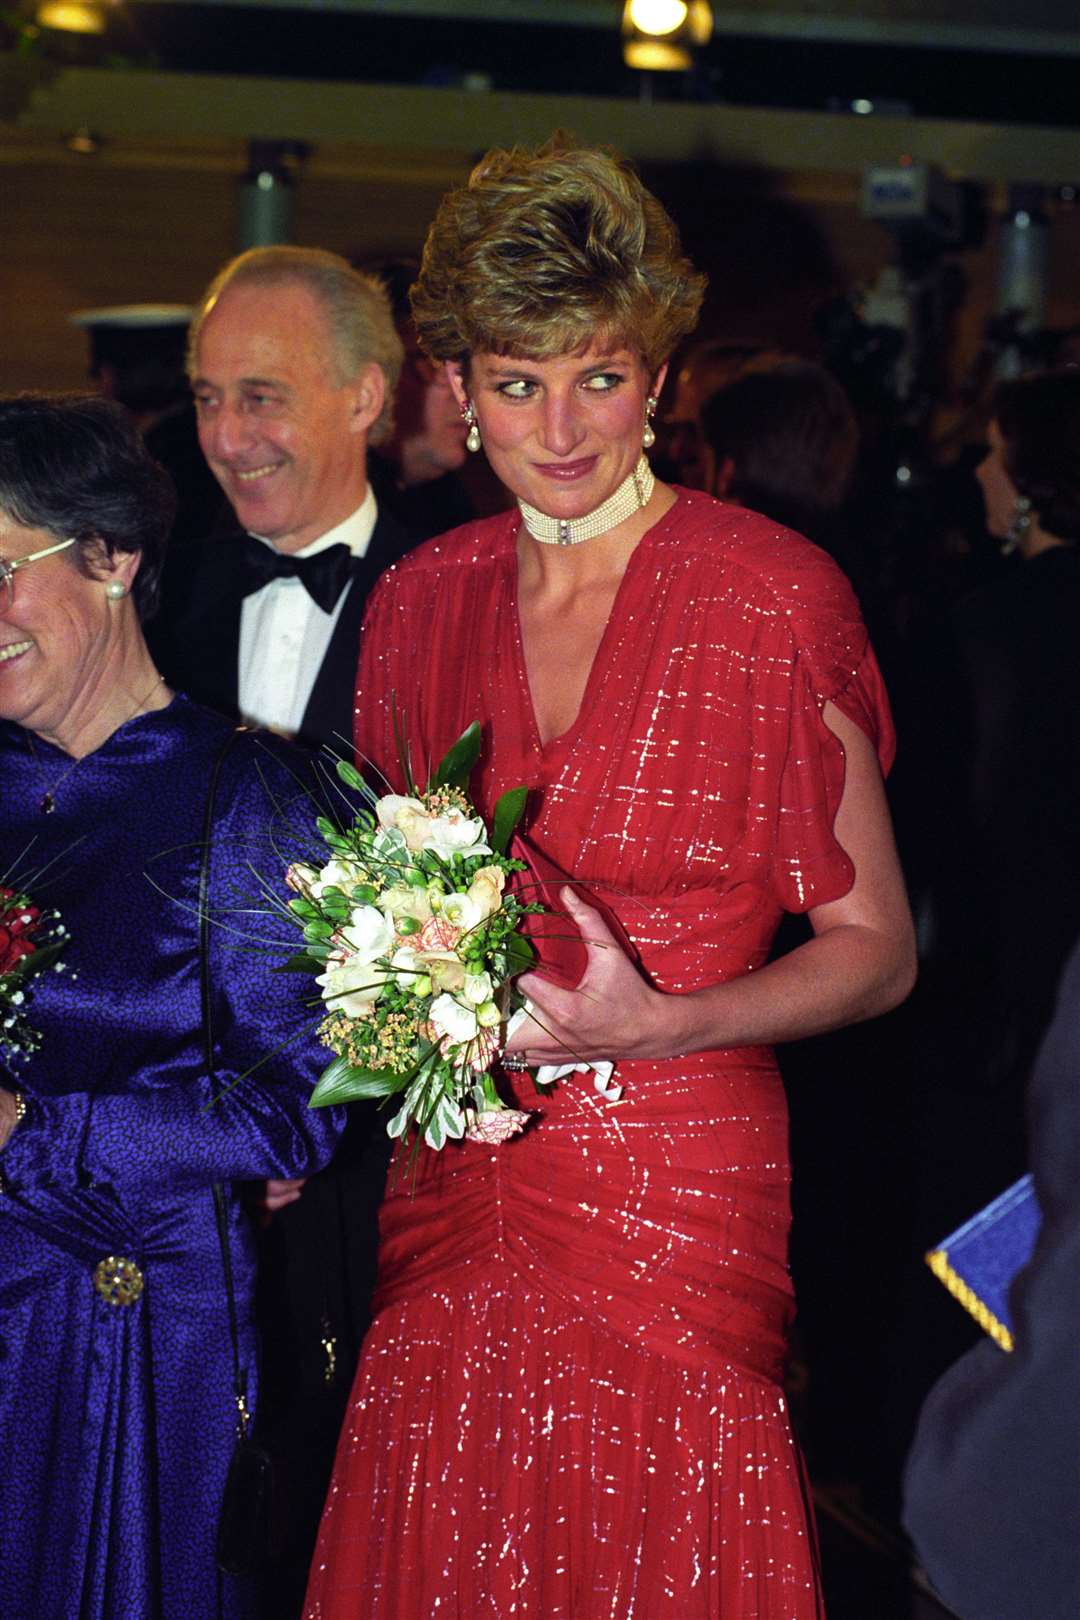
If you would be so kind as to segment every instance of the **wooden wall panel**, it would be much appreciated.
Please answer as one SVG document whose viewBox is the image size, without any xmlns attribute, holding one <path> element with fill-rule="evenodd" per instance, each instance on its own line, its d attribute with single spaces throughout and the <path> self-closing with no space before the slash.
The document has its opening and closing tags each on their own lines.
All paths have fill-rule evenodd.
<svg viewBox="0 0 1080 1620">
<path fill-rule="evenodd" d="M 78 387 L 85 379 L 85 340 L 66 318 L 76 308 L 128 302 L 193 300 L 235 244 L 237 180 L 245 164 L 245 143 L 230 139 L 185 144 L 124 139 L 108 143 L 94 157 L 76 158 L 53 136 L 9 130 L 0 150 L 0 207 L 5 251 L 0 256 L 0 389 Z M 814 309 L 831 292 L 873 281 L 890 252 L 886 232 L 858 215 L 858 175 L 737 170 L 668 164 L 646 168 L 646 174 L 681 221 L 689 249 L 712 273 L 706 328 L 715 332 L 806 347 L 812 336 Z M 465 156 L 325 145 L 314 149 L 296 188 L 294 239 L 356 256 L 417 250 L 442 192 L 466 173 Z M 995 232 L 984 246 L 958 256 L 969 282 L 968 298 L 958 320 L 957 374 L 975 352 L 994 293 Z M 1080 323 L 1080 211 L 1057 217 L 1049 320 L 1056 325 Z"/>
</svg>

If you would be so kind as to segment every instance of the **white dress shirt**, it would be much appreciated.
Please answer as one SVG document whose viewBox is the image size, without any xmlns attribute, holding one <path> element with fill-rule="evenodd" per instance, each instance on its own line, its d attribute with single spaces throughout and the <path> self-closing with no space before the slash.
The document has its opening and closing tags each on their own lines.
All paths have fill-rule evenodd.
<svg viewBox="0 0 1080 1620">
<path fill-rule="evenodd" d="M 275 579 L 247 597 L 242 604 L 239 645 L 238 706 L 245 721 L 263 725 L 285 735 L 294 735 L 299 729 L 347 592 L 343 591 L 331 613 L 321 610 L 298 577 Z M 308 557 L 341 542 L 357 557 L 366 555 L 377 518 L 376 500 L 369 484 L 362 506 L 336 527 L 293 554 L 299 558 Z M 254 536 L 270 547 L 272 543 L 259 536 Z"/>
</svg>

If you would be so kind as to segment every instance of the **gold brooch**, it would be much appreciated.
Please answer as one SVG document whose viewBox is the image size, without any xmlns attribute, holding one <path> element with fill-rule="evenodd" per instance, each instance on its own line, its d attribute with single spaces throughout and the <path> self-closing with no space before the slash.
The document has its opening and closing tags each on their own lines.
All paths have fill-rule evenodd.
<svg viewBox="0 0 1080 1620">
<path fill-rule="evenodd" d="M 134 1303 L 143 1292 L 144 1278 L 140 1269 L 134 1261 L 125 1257 L 109 1255 L 97 1264 L 93 1274 L 94 1286 L 103 1299 L 115 1306 L 126 1306 Z"/>
</svg>

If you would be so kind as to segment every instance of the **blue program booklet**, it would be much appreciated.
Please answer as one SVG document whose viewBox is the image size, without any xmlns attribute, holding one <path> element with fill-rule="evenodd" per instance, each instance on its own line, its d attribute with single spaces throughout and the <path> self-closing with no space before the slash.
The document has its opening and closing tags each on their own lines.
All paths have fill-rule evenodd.
<svg viewBox="0 0 1080 1620">
<path fill-rule="evenodd" d="M 1030 1260 L 1040 1227 L 1040 1213 L 1030 1173 L 1006 1190 L 927 1254 L 926 1259 L 932 1271 L 992 1338 L 1005 1350 L 1013 1349 L 1013 1325 L 1009 1311 L 1008 1290 L 1017 1272 Z"/>
</svg>

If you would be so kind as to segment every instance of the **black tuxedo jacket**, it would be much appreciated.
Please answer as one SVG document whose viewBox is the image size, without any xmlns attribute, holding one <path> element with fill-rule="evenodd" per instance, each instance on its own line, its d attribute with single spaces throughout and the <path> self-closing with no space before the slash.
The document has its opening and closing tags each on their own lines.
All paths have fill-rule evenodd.
<svg viewBox="0 0 1080 1620">
<path fill-rule="evenodd" d="M 241 533 L 234 530 L 176 551 L 166 564 L 160 611 L 147 627 L 147 638 L 158 666 L 170 686 L 232 718 L 238 714 L 238 693 L 240 622 L 244 597 L 241 547 L 232 543 Z M 351 581 L 298 732 L 301 741 L 315 748 L 328 744 L 338 752 L 348 754 L 352 738 L 352 716 L 360 630 L 367 597 L 378 575 L 417 543 L 391 514 L 380 511 L 366 555 L 354 559 Z"/>
</svg>

